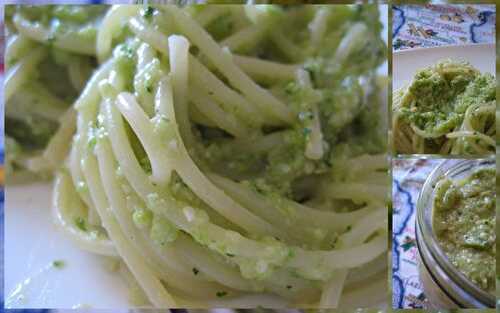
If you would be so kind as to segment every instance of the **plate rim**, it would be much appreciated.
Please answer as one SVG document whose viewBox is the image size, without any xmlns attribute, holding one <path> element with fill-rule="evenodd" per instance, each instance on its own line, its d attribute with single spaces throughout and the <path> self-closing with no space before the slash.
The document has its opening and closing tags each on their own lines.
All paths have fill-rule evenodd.
<svg viewBox="0 0 500 313">
<path fill-rule="evenodd" d="M 392 52 L 393 57 L 401 55 L 408 54 L 423 52 L 440 50 L 459 49 L 469 48 L 473 47 L 476 48 L 485 47 L 492 48 L 494 52 L 495 50 L 496 52 L 496 43 L 476 43 L 472 44 L 449 45 L 442 46 L 426 47 L 421 47 L 409 49 L 406 49 Z"/>
</svg>

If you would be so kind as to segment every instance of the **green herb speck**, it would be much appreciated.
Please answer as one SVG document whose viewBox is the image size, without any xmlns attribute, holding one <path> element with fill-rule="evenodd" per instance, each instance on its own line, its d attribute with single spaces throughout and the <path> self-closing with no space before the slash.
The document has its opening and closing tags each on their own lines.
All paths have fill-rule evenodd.
<svg viewBox="0 0 500 313">
<path fill-rule="evenodd" d="M 155 11 L 154 7 L 148 6 L 143 10 L 142 15 L 146 20 L 152 19 L 151 18 L 153 15 Z"/>
<path fill-rule="evenodd" d="M 226 296 L 227 294 L 227 292 L 223 291 L 218 291 L 216 294 L 216 296 L 220 298 Z"/>
<path fill-rule="evenodd" d="M 54 268 L 61 269 L 65 267 L 65 262 L 61 260 L 56 260 L 52 262 L 52 265 Z"/>
<path fill-rule="evenodd" d="M 80 217 L 76 217 L 78 218 L 75 218 L 74 222 L 77 228 L 81 230 L 82 231 L 86 232 L 88 230 L 85 222 L 84 218 Z"/>
</svg>

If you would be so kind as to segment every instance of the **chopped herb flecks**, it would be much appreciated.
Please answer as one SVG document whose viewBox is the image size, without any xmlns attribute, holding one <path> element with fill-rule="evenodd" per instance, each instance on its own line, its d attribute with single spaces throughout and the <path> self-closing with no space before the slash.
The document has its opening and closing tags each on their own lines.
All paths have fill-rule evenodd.
<svg viewBox="0 0 500 313">
<path fill-rule="evenodd" d="M 216 294 L 216 296 L 220 298 L 226 296 L 227 294 L 227 292 L 223 291 L 218 291 Z"/>
<path fill-rule="evenodd" d="M 56 260 L 52 262 L 52 265 L 54 268 L 61 269 L 65 267 L 65 262 L 61 260 Z"/>
<path fill-rule="evenodd" d="M 80 217 L 76 217 L 74 222 L 75 222 L 76 227 L 80 229 L 82 231 L 86 232 L 88 230 L 84 218 Z"/>
<path fill-rule="evenodd" d="M 155 9 L 153 7 L 149 6 L 148 6 L 143 10 L 142 15 L 146 20 L 152 19 L 150 18 L 154 15 Z"/>
</svg>

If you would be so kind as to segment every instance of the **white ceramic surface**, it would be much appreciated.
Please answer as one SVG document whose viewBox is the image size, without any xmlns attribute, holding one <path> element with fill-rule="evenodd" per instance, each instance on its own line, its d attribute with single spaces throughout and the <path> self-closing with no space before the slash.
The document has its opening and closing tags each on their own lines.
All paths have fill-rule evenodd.
<svg viewBox="0 0 500 313">
<path fill-rule="evenodd" d="M 434 64 L 439 60 L 448 58 L 466 60 L 482 72 L 488 72 L 495 75 L 496 62 L 495 45 L 489 44 L 476 44 L 478 45 L 456 46 L 451 46 L 432 48 L 425 48 L 399 51 L 393 54 L 393 89 L 395 90 L 403 86 L 411 81 L 415 73 L 420 69 Z"/>
<path fill-rule="evenodd" d="M 51 183 L 39 183 L 23 186 L 7 186 L 6 191 L 5 220 L 5 278 L 5 299 L 7 308 L 123 308 L 128 306 L 128 292 L 120 276 L 109 271 L 102 259 L 79 249 L 68 239 L 62 236 L 60 231 L 53 223 L 51 217 Z M 62 260 L 65 265 L 62 269 L 57 269 L 50 265 L 56 260 Z"/>
</svg>

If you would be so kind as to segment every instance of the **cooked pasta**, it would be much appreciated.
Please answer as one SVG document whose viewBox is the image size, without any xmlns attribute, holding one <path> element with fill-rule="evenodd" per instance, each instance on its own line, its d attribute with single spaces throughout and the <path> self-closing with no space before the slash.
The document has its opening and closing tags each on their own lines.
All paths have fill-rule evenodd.
<svg viewBox="0 0 500 313">
<path fill-rule="evenodd" d="M 494 78 L 490 73 L 482 74 L 465 61 L 443 60 L 432 66 L 417 72 L 411 84 L 393 92 L 393 122 L 392 126 L 393 144 L 396 153 L 409 154 L 415 153 L 444 154 L 470 154 L 481 155 L 494 153 L 496 144 L 496 91 Z"/>
<path fill-rule="evenodd" d="M 172 6 L 174 5 L 85 7 L 55 6 L 10 8 L 11 32 L 7 55 L 8 63 L 7 134 L 20 151 L 11 161 L 11 172 L 55 173 L 53 216 L 63 232 L 85 250 L 121 260 L 127 280 L 138 287 L 152 307 L 287 307 L 322 308 L 367 306 L 385 302 L 387 283 L 387 170 L 385 136 L 381 120 L 385 79 L 375 74 L 384 57 L 385 46 L 381 38 L 376 5 L 351 6 Z M 61 91 L 53 90 L 43 64 L 57 67 L 67 79 Z M 25 137 L 14 130 L 14 122 L 31 131 Z M 41 122 L 51 125 L 45 132 L 36 132 Z M 88 80 L 88 66 L 96 66 Z M 59 96 L 71 88 L 66 97 Z"/>
</svg>

